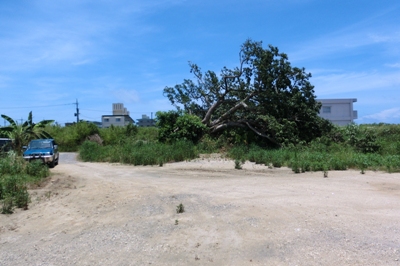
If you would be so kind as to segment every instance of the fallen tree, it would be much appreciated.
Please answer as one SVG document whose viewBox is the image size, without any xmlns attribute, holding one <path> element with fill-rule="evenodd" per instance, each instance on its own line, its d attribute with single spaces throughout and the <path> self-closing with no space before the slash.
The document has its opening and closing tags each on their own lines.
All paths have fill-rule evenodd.
<svg viewBox="0 0 400 266">
<path fill-rule="evenodd" d="M 262 48 L 262 43 L 248 40 L 242 45 L 239 55 L 239 66 L 233 69 L 223 68 L 219 77 L 214 71 L 208 71 L 203 73 L 197 65 L 190 62 L 190 72 L 194 74 L 195 80 L 185 79 L 182 84 L 178 84 L 173 87 L 164 87 L 164 94 L 179 111 L 183 109 L 186 113 L 200 117 L 202 122 L 208 129 L 211 134 L 217 134 L 229 128 L 241 128 L 251 131 L 259 137 L 267 139 L 269 143 L 273 143 L 278 146 L 288 143 L 297 143 L 301 141 L 309 141 L 322 134 L 323 130 L 329 130 L 331 124 L 318 116 L 320 105 L 314 94 L 314 88 L 309 81 L 311 74 L 306 72 L 304 68 L 292 67 L 286 54 L 279 52 L 278 48 L 269 45 L 267 49 Z"/>
</svg>

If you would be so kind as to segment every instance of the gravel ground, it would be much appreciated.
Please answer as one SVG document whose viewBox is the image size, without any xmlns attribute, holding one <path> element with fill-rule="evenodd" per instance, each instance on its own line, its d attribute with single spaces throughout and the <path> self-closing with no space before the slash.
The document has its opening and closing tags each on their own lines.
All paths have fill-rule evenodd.
<svg viewBox="0 0 400 266">
<path fill-rule="evenodd" d="M 234 162 L 215 156 L 186 162 L 167 164 L 162 167 L 154 166 L 138 167 L 116 164 L 77 162 L 75 153 L 61 153 L 60 164 L 51 170 L 51 177 L 43 186 L 31 191 L 32 202 L 28 211 L 17 210 L 13 215 L 0 215 L 0 265 L 270 265 L 400 265 L 400 175 L 368 171 L 363 175 L 356 171 L 329 172 L 328 178 L 323 178 L 322 172 L 295 174 L 288 168 L 272 169 L 246 162 L 243 170 L 234 170 Z M 175 209 L 182 203 L 186 211 L 178 214 Z"/>
</svg>

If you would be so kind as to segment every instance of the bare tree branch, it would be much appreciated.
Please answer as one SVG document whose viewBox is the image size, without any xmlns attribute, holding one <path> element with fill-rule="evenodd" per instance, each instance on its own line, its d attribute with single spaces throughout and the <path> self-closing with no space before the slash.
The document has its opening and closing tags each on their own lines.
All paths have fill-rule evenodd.
<svg viewBox="0 0 400 266">
<path fill-rule="evenodd" d="M 215 125 L 220 123 L 224 120 L 231 114 L 237 110 L 241 108 L 247 108 L 247 104 L 245 102 L 255 95 L 256 93 L 254 90 L 251 94 L 247 95 L 245 99 L 244 99 L 238 103 L 233 107 L 230 109 L 219 118 L 211 123 L 211 125 Z"/>
<path fill-rule="evenodd" d="M 213 113 L 223 102 L 223 100 L 219 100 L 211 106 L 208 110 L 205 116 L 202 121 L 202 123 L 208 126 L 210 124 L 210 120 Z"/>
<path fill-rule="evenodd" d="M 246 126 L 246 125 L 240 122 L 235 122 L 229 121 L 231 122 L 228 122 L 214 126 L 210 129 L 212 129 L 211 132 L 213 134 L 220 131 L 224 130 L 229 127 L 240 127 L 245 128 Z"/>
</svg>

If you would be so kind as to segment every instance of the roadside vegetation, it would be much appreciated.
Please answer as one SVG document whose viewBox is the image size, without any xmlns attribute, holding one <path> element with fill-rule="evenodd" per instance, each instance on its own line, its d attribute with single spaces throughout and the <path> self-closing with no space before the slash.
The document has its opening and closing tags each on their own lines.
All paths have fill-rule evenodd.
<svg viewBox="0 0 400 266">
<path fill-rule="evenodd" d="M 15 208 L 28 209 L 28 206 L 31 201 L 28 191 L 29 187 L 39 185 L 45 177 L 49 176 L 49 170 L 47 166 L 43 165 L 41 161 L 37 161 L 30 163 L 25 162 L 22 157 L 11 151 L 4 154 L 0 157 L 0 212 L 3 214 L 12 214 Z"/>
<path fill-rule="evenodd" d="M 204 133 L 197 119 L 193 119 L 187 115 L 170 111 L 170 112 L 157 112 L 158 127 L 141 128 L 133 126 L 123 127 L 112 127 L 91 131 L 92 125 L 82 121 L 79 126 L 63 127 L 56 128 L 62 133 L 54 136 L 59 143 L 65 143 L 59 147 L 65 150 L 79 151 L 79 155 L 82 161 L 103 162 L 116 162 L 135 165 L 157 165 L 162 166 L 166 163 L 188 160 L 198 157 L 202 153 L 223 153 L 237 162 L 233 167 L 240 169 L 243 162 L 250 161 L 270 167 L 289 167 L 296 173 L 312 171 L 326 171 L 335 170 L 358 169 L 363 173 L 368 170 L 380 170 L 390 172 L 400 172 L 400 125 L 381 124 L 365 125 L 352 124 L 344 127 L 333 126 L 329 132 L 309 142 L 288 143 L 280 146 L 266 144 L 254 133 L 238 129 L 230 130 L 216 136 L 211 134 Z M 80 135 L 73 131 L 87 132 L 68 147 L 62 136 L 69 135 Z M 177 125 L 176 121 L 183 116 L 187 117 L 181 120 L 181 125 Z M 55 132 L 49 128 L 48 132 Z"/>
<path fill-rule="evenodd" d="M 302 143 L 295 145 L 290 145 L 277 149 L 267 149 L 254 144 L 250 145 L 241 145 L 235 146 L 228 151 L 229 157 L 241 161 L 246 160 L 271 167 L 278 167 L 285 166 L 289 167 L 296 173 L 312 171 L 344 170 L 349 169 L 359 169 L 362 174 L 367 170 L 380 170 L 390 172 L 400 172 L 400 125 L 387 125 L 383 124 L 375 125 L 357 125 L 353 124 L 343 127 L 335 127 L 329 134 L 316 139 L 308 143 Z"/>
<path fill-rule="evenodd" d="M 1 117 L 7 121 L 9 125 L 5 127 L 0 127 L 0 137 L 11 139 L 11 147 L 4 149 L 0 146 L 0 212 L 3 214 L 12 214 L 15 208 L 20 208 L 27 209 L 30 202 L 30 196 L 27 190 L 32 186 L 39 185 L 45 177 L 49 176 L 49 170 L 47 166 L 42 164 L 42 160 L 29 163 L 22 158 L 23 146 L 27 145 L 33 139 L 48 138 L 52 138 L 50 134 L 45 129 L 51 126 L 54 120 L 43 120 L 38 123 L 34 123 L 32 119 L 32 112 L 30 112 L 26 121 L 20 124 L 15 121 L 7 115 L 2 114 Z"/>
</svg>

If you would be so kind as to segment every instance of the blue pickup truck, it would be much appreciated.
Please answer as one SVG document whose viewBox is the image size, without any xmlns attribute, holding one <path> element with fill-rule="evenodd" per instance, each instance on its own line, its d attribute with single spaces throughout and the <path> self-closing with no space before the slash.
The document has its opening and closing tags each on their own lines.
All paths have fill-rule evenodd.
<svg viewBox="0 0 400 266">
<path fill-rule="evenodd" d="M 56 164 L 57 166 L 59 161 L 59 157 L 58 146 L 53 139 L 35 139 L 37 140 L 32 140 L 26 148 L 26 149 L 23 153 L 23 158 L 28 161 L 37 160 L 41 160 L 51 168 L 54 168 Z"/>
</svg>

